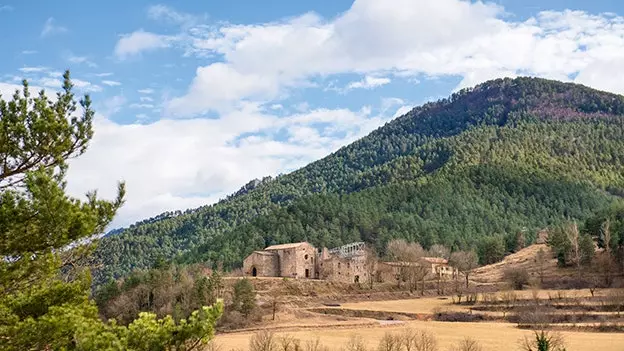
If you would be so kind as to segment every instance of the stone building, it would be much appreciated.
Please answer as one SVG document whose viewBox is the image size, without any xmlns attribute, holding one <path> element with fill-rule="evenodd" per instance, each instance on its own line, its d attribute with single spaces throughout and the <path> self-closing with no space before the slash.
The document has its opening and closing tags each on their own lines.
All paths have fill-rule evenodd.
<svg viewBox="0 0 624 351">
<path fill-rule="evenodd" d="M 263 250 L 251 253 L 243 262 L 244 275 L 262 277 L 282 277 L 310 279 L 324 279 L 349 283 L 363 281 L 368 277 L 365 267 L 366 255 L 365 257 L 364 243 L 353 243 L 330 250 L 326 248 L 319 250 L 307 242 L 294 243 L 269 246 Z"/>
<path fill-rule="evenodd" d="M 457 270 L 449 265 L 447 259 L 432 257 L 424 257 L 415 262 L 379 262 L 370 258 L 363 242 L 357 242 L 345 245 L 329 250 L 325 248 L 318 250 L 308 242 L 300 242 L 270 246 L 260 251 L 254 251 L 243 262 L 244 275 L 258 277 L 284 277 L 300 279 L 322 279 L 347 283 L 364 283 L 372 279 L 379 281 L 394 281 L 404 275 L 406 269 L 417 267 L 427 267 L 427 277 L 432 278 L 436 277 L 447 278 L 457 277 Z"/>
<path fill-rule="evenodd" d="M 306 242 L 295 243 L 270 246 L 261 251 L 255 251 L 246 258 L 243 263 L 243 270 L 245 274 L 249 276 L 268 277 L 310 278 L 319 278 L 319 273 L 317 267 L 317 251 L 314 246 Z"/>
<path fill-rule="evenodd" d="M 332 249 L 327 251 L 326 255 L 320 262 L 320 269 L 321 278 L 328 280 L 346 283 L 363 283 L 368 280 L 370 274 L 375 274 L 372 272 L 368 272 L 366 267 L 367 263 L 367 252 L 363 242 L 356 242 Z"/>
<path fill-rule="evenodd" d="M 432 278 L 436 277 L 447 278 L 456 278 L 458 275 L 458 270 L 450 265 L 446 259 L 437 257 L 421 257 L 418 261 L 412 262 L 381 262 L 379 270 L 383 281 L 390 281 L 395 280 L 404 275 L 404 271 L 417 267 L 425 267 L 427 270 L 427 277 Z"/>
</svg>

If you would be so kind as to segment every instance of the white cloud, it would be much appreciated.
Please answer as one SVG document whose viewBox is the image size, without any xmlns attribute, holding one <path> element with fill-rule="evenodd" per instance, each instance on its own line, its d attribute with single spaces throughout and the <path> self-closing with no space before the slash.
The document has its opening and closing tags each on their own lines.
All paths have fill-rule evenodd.
<svg viewBox="0 0 624 351">
<path fill-rule="evenodd" d="M 117 43 L 115 47 L 114 53 L 117 58 L 122 60 L 139 54 L 146 51 L 150 51 L 169 47 L 174 42 L 175 38 L 167 35 L 160 35 L 148 32 L 141 29 L 132 33 L 123 35 L 122 36 Z"/>
<path fill-rule="evenodd" d="M 269 77 L 258 74 L 247 74 L 239 72 L 230 65 L 219 63 L 215 63 L 207 66 L 197 68 L 196 76 L 185 96 L 172 99 L 168 104 L 166 114 L 172 116 L 184 116 L 200 114 L 213 110 L 228 110 L 233 103 L 237 103 L 244 98 L 261 99 L 269 99 L 278 95 L 279 85 L 276 77 Z"/>
<path fill-rule="evenodd" d="M 20 71 L 24 73 L 32 73 L 43 72 L 47 70 L 47 68 L 41 66 L 38 66 L 34 67 L 22 67 L 18 69 Z"/>
<path fill-rule="evenodd" d="M 154 108 L 154 106 L 153 104 L 139 103 L 133 103 L 132 105 L 131 103 L 129 107 L 134 108 Z"/>
<path fill-rule="evenodd" d="M 139 98 L 141 102 L 152 102 L 153 100 L 154 99 L 148 96 L 142 96 Z"/>
<path fill-rule="evenodd" d="M 108 80 L 104 80 L 103 79 L 102 84 L 110 86 L 120 86 L 121 84 L 121 83 L 117 81 Z"/>
<path fill-rule="evenodd" d="M 102 90 L 103 89 L 99 86 L 86 81 L 80 79 L 72 78 L 72 82 L 73 84 L 76 88 L 85 92 L 98 92 Z"/>
<path fill-rule="evenodd" d="M 462 78 L 459 88 L 476 84 L 488 79 L 516 75 L 532 75 L 565 80 L 572 75 L 586 76 L 585 69 L 593 69 L 593 84 L 614 85 L 617 92 L 624 87 L 624 81 L 618 82 L 604 72 L 591 67 L 593 62 L 624 62 L 624 18 L 612 15 L 591 15 L 581 11 L 543 12 L 525 21 L 513 21 L 513 17 L 505 15 L 503 8 L 495 4 L 454 0 L 429 1 L 425 0 L 356 0 L 348 11 L 329 21 L 310 13 L 278 22 L 251 25 L 223 24 L 219 27 L 197 26 L 180 35 L 186 53 L 221 57 L 222 61 L 199 67 L 186 94 L 172 99 L 167 106 L 167 112 L 172 115 L 192 116 L 211 110 L 224 110 L 241 101 L 270 101 L 307 82 L 313 77 L 347 73 L 362 73 L 364 80 L 350 83 L 351 88 L 370 88 L 388 83 L 387 78 L 375 77 L 379 72 L 417 82 L 416 76 L 436 77 L 443 76 L 458 76 Z M 227 81 L 222 90 L 216 88 Z"/>
<path fill-rule="evenodd" d="M 253 178 L 292 170 L 320 157 L 369 132 L 390 119 L 408 112 L 417 102 L 394 98 L 383 99 L 377 116 L 368 105 L 359 110 L 311 108 L 303 105 L 297 113 L 285 116 L 282 106 L 293 89 L 311 86 L 311 81 L 336 82 L 344 74 L 363 76 L 361 81 L 335 83 L 332 87 L 371 88 L 403 79 L 416 84 L 417 80 L 451 76 L 460 78 L 457 89 L 502 76 L 531 75 L 581 82 L 598 88 L 619 92 L 624 91 L 624 66 L 624 18 L 612 15 L 591 15 L 580 11 L 542 12 L 522 22 L 506 15 L 503 8 L 491 3 L 451 0 L 356 0 L 346 12 L 329 19 L 307 14 L 278 21 L 248 25 L 227 23 L 187 25 L 184 15 L 166 7 L 154 7 L 147 11 L 151 18 L 180 25 L 180 33 L 173 35 L 138 31 L 122 36 L 115 47 L 115 56 L 124 59 L 151 50 L 170 48 L 182 49 L 182 54 L 211 58 L 197 69 L 184 94 L 164 99 L 164 115 L 168 117 L 191 117 L 210 111 L 218 112 L 215 119 L 167 119 L 149 123 L 148 113 L 135 113 L 137 123 L 123 126 L 102 118 L 96 122 L 96 136 L 88 153 L 73 162 L 70 171 L 71 191 L 85 192 L 84 183 L 111 192 L 116 179 L 128 180 L 128 203 L 118 220 L 122 224 L 166 210 L 193 207 L 213 202 Z M 139 112 L 154 107 L 148 99 L 129 105 Z M 154 93 L 154 89 L 140 89 L 144 97 Z"/>
<path fill-rule="evenodd" d="M 98 77 L 106 77 L 111 76 L 114 74 L 110 72 L 102 72 L 104 73 L 101 73 L 93 74 Z"/>
<path fill-rule="evenodd" d="M 366 89 L 370 89 L 378 87 L 384 85 L 388 84 L 392 81 L 388 78 L 382 77 L 375 77 L 366 75 L 362 80 L 349 83 L 346 88 L 348 90 L 361 88 Z"/>
<path fill-rule="evenodd" d="M 607 91 L 615 92 L 624 95 L 624 59 L 612 60 L 598 60 L 592 63 L 582 70 L 575 79 L 575 82 L 583 84 Z"/>
<path fill-rule="evenodd" d="M 104 115 L 110 116 L 114 115 L 122 109 L 126 102 L 126 98 L 122 95 L 117 95 L 112 97 L 105 100 L 101 109 L 101 113 Z"/>
<path fill-rule="evenodd" d="M 365 108 L 361 111 L 318 109 L 303 113 L 280 117 L 264 113 L 259 106 L 250 104 L 215 119 L 160 120 L 153 123 L 122 125 L 98 115 L 95 120 L 95 135 L 86 154 L 71 161 L 68 178 L 68 189 L 72 194 L 80 195 L 93 188 L 99 188 L 101 196 L 112 197 L 116 180 L 126 180 L 128 189 L 127 200 L 114 225 L 126 225 L 136 220 L 155 215 L 163 211 L 189 208 L 211 203 L 237 189 L 251 179 L 295 169 L 327 154 L 369 132 L 388 119 L 380 116 L 370 116 Z M 277 140 L 270 134 L 276 130 L 284 130 L 288 140 Z M 328 126 L 318 131 L 311 125 L 322 122 Z M 148 115 L 136 114 L 138 121 L 144 120 Z"/>
<path fill-rule="evenodd" d="M 62 87 L 63 83 L 61 80 L 54 78 L 49 77 L 45 77 L 40 79 L 36 82 L 44 87 L 56 89 L 60 89 Z"/>
<path fill-rule="evenodd" d="M 163 5 L 153 5 L 148 8 L 148 17 L 154 20 L 160 20 L 177 25 L 186 26 L 190 26 L 196 23 L 198 17 L 190 14 L 184 13 L 179 12 L 170 7 Z"/>
<path fill-rule="evenodd" d="M 76 56 L 72 54 L 68 54 L 70 55 L 67 55 L 67 61 L 71 63 L 80 64 L 85 64 L 89 67 L 90 67 L 94 68 L 99 66 L 98 65 L 92 61 L 86 56 Z"/>
<path fill-rule="evenodd" d="M 24 50 L 20 53 L 24 55 L 29 55 L 36 54 L 39 52 L 35 50 Z"/>
<path fill-rule="evenodd" d="M 62 26 L 58 25 L 55 24 L 55 20 L 53 17 L 49 17 L 44 24 L 44 26 L 41 32 L 41 37 L 46 37 L 51 35 L 60 34 L 67 32 L 68 30 L 67 28 Z"/>
<path fill-rule="evenodd" d="M 415 107 L 413 106 L 402 106 L 400 107 L 399 107 L 392 117 L 393 118 L 399 117 L 404 115 L 410 111 Z"/>
</svg>

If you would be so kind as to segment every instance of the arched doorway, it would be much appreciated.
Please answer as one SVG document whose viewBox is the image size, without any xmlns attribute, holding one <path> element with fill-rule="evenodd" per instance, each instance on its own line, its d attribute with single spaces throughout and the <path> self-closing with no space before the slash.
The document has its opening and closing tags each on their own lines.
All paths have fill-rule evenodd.
<svg viewBox="0 0 624 351">
<path fill-rule="evenodd" d="M 256 267 L 252 267 L 252 276 L 255 277 L 257 276 L 257 271 Z"/>
</svg>

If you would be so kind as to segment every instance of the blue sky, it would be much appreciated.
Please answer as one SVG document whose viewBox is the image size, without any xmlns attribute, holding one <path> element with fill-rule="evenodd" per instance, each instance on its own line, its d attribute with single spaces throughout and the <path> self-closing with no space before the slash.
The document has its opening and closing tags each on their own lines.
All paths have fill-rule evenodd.
<svg viewBox="0 0 624 351">
<path fill-rule="evenodd" d="M 458 89 L 498 77 L 531 75 L 576 82 L 624 94 L 624 5 L 620 1 L 508 0 L 481 2 L 453 0 L 199 1 L 126 1 L 90 2 L 14 1 L 0 0 L 0 29 L 5 33 L 0 61 L 0 90 L 6 98 L 25 77 L 35 86 L 52 91 L 59 88 L 61 71 L 70 68 L 78 91 L 91 94 L 96 108 L 95 136 L 88 153 L 70 163 L 69 190 L 78 196 L 95 187 L 104 195 L 112 197 L 116 180 L 126 180 L 129 200 L 114 223 L 121 226 L 165 211 L 195 207 L 216 201 L 252 179 L 288 172 L 333 152 L 423 102 L 445 96 Z"/>
</svg>

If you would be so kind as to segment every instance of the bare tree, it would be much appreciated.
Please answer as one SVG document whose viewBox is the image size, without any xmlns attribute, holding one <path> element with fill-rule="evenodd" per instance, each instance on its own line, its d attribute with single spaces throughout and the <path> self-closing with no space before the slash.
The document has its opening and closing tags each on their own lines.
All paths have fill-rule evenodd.
<svg viewBox="0 0 624 351">
<path fill-rule="evenodd" d="M 545 267 L 547 262 L 548 262 L 548 256 L 546 252 L 543 248 L 540 248 L 536 255 L 535 261 L 538 269 L 539 278 L 540 280 L 540 284 L 543 284 L 544 282 Z"/>
<path fill-rule="evenodd" d="M 386 332 L 382 338 L 381 338 L 377 348 L 378 351 L 401 351 L 402 347 L 401 342 L 401 338 L 393 333 Z"/>
<path fill-rule="evenodd" d="M 469 285 L 469 276 L 472 271 L 473 270 L 478 267 L 478 259 L 477 254 L 473 251 L 458 251 L 453 253 L 452 253 L 449 261 L 451 266 L 457 268 L 465 277 L 466 287 L 470 286 Z"/>
<path fill-rule="evenodd" d="M 431 246 L 431 247 L 428 251 L 428 255 L 432 257 L 438 257 L 443 258 L 448 260 L 450 257 L 450 253 L 451 255 L 450 249 L 440 244 L 435 244 Z"/>
<path fill-rule="evenodd" d="M 368 349 L 366 345 L 366 344 L 361 336 L 357 334 L 353 334 L 350 338 L 345 347 L 343 350 L 346 351 L 367 351 Z"/>
<path fill-rule="evenodd" d="M 601 228 L 601 232 L 602 240 L 605 252 L 607 255 L 611 256 L 611 246 L 610 248 L 611 241 L 610 220 L 608 219 L 602 224 Z"/>
<path fill-rule="evenodd" d="M 616 261 L 614 257 L 605 250 L 605 251 L 596 255 L 592 263 L 592 274 L 591 275 L 593 280 L 600 279 L 604 283 L 605 287 L 610 287 L 613 282 L 613 278 L 617 273 L 618 266 Z"/>
<path fill-rule="evenodd" d="M 277 342 L 279 351 L 297 351 L 301 350 L 300 341 L 300 340 L 295 338 L 290 335 L 284 335 L 280 337 L 279 337 Z"/>
<path fill-rule="evenodd" d="M 431 265 L 423 259 L 419 259 L 415 262 L 410 262 L 409 266 L 407 267 L 407 271 L 410 283 L 410 290 L 412 291 L 416 290 L 419 282 L 421 283 L 421 290 L 420 288 L 421 295 L 424 295 L 425 285 L 425 279 L 430 271 Z"/>
<path fill-rule="evenodd" d="M 321 344 L 319 336 L 313 340 L 310 340 L 306 342 L 304 350 L 307 351 L 330 351 L 328 347 Z"/>
<path fill-rule="evenodd" d="M 367 275 L 368 284 L 370 289 L 373 289 L 374 282 L 377 276 L 378 266 L 378 259 L 377 254 L 375 250 L 372 246 L 368 246 L 365 251 L 365 260 L 364 264 Z"/>
<path fill-rule="evenodd" d="M 454 350 L 459 351 L 481 351 L 483 350 L 480 344 L 475 340 L 471 338 L 467 337 L 454 346 Z"/>
<path fill-rule="evenodd" d="M 568 241 L 570 245 L 570 259 L 572 263 L 576 266 L 579 277 L 581 274 L 581 259 L 580 240 L 580 236 L 577 224 L 575 222 L 565 227 L 565 234 Z"/>
<path fill-rule="evenodd" d="M 437 351 L 438 347 L 437 346 L 437 341 L 434 335 L 426 331 L 421 330 L 417 332 L 416 346 L 415 349 L 417 351 Z"/>
<path fill-rule="evenodd" d="M 262 330 L 257 332 L 250 338 L 249 349 L 251 351 L 277 351 L 278 343 L 273 333 L 266 330 Z"/>
<path fill-rule="evenodd" d="M 387 246 L 387 249 L 390 260 L 397 262 L 398 275 L 397 277 L 399 287 L 402 280 L 407 281 L 409 285 L 410 291 L 416 290 L 418 281 L 422 281 L 424 287 L 424 279 L 428 270 L 428 264 L 421 258 L 425 256 L 425 250 L 417 243 L 409 243 L 402 239 L 396 239 L 389 242 Z"/>
</svg>

